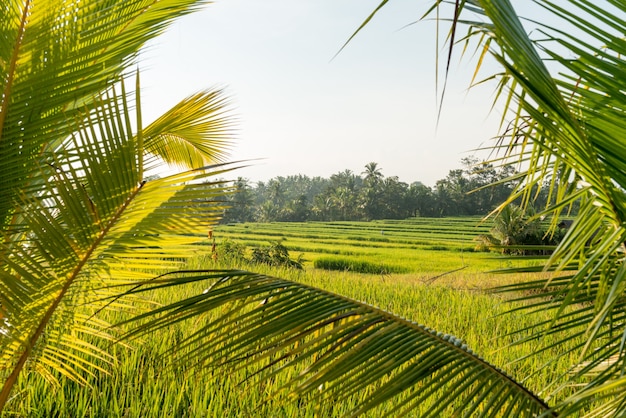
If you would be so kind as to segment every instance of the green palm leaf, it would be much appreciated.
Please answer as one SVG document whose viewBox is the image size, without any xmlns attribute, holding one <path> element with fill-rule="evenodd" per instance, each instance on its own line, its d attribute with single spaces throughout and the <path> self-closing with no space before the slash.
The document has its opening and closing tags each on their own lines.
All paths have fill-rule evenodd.
<svg viewBox="0 0 626 418">
<path fill-rule="evenodd" d="M 543 401 L 500 370 L 473 353 L 461 340 L 398 317 L 369 305 L 305 285 L 267 276 L 239 271 L 197 271 L 174 275 L 164 275 L 143 286 L 131 289 L 127 294 L 138 294 L 148 291 L 202 282 L 210 287 L 205 291 L 138 316 L 129 323 L 141 320 L 142 324 L 126 334 L 126 338 L 153 331 L 212 311 L 227 312 L 207 323 L 171 352 L 186 364 L 195 363 L 226 366 L 234 362 L 236 368 L 259 364 L 259 377 L 266 379 L 293 367 L 297 371 L 282 390 L 282 395 L 312 394 L 316 402 L 343 402 L 358 392 L 369 390 L 369 395 L 352 412 L 355 416 L 393 399 L 398 399 L 394 407 L 385 411 L 387 416 L 400 416 L 436 398 L 435 406 L 424 412 L 424 416 L 440 416 L 443 412 L 468 416 L 502 416 L 502 410 L 516 416 L 536 416 L 551 411 Z"/>
<path fill-rule="evenodd" d="M 210 226 L 215 223 L 224 209 L 222 198 L 231 188 L 222 181 L 209 181 L 233 168 L 223 164 L 204 167 L 148 182 L 141 179 L 140 160 L 136 135 L 132 132 L 128 99 L 114 87 L 93 102 L 93 107 L 86 110 L 84 116 L 69 127 L 66 140 L 53 152 L 43 152 L 41 164 L 31 166 L 36 192 L 22 194 L 20 204 L 15 207 L 14 218 L 20 227 L 5 231 L 1 262 L 0 290 L 6 322 L 0 342 L 0 369 L 8 371 L 0 397 L 0 407 L 6 403 L 11 389 L 27 362 L 51 379 L 50 367 L 63 376 L 83 381 L 82 374 L 101 369 L 94 360 L 106 360 L 109 356 L 88 341 L 92 338 L 112 339 L 114 330 L 107 330 L 109 325 L 87 317 L 79 318 L 76 306 L 89 306 L 93 313 L 99 309 L 98 300 L 108 297 L 112 283 L 133 283 L 153 276 L 155 270 L 181 268 L 187 258 L 201 250 L 196 244 L 204 239 Z M 142 307 L 130 304 L 125 307 L 136 310 Z"/>
<path fill-rule="evenodd" d="M 580 325 L 587 326 L 586 341 L 578 346 L 581 363 L 572 369 L 572 380 L 589 382 L 586 387 L 565 401 L 559 409 L 565 414 L 578 413 L 592 402 L 604 402 L 600 415 L 618 414 L 624 401 L 623 383 L 620 379 L 624 365 L 623 337 L 624 331 L 623 309 L 626 274 L 624 265 L 626 233 L 625 226 L 626 154 L 624 144 L 626 102 L 623 93 L 626 68 L 622 56 L 626 52 L 624 6 L 622 2 L 576 0 L 564 2 L 538 0 L 533 2 L 541 8 L 541 18 L 524 23 L 537 28 L 531 32 L 539 34 L 532 38 L 511 3 L 506 1 L 471 1 L 473 12 L 478 11 L 484 21 L 467 19 L 462 22 L 471 25 L 470 37 L 486 45 L 504 71 L 499 91 L 513 117 L 507 134 L 496 147 L 507 150 L 502 162 L 520 161 L 527 172 L 511 201 L 518 197 L 528 204 L 540 184 L 549 183 L 551 199 L 543 214 L 555 216 L 552 224 L 556 227 L 558 216 L 572 204 L 580 205 L 576 220 L 543 269 L 555 272 L 555 278 L 508 287 L 501 290 L 532 292 L 524 300 L 531 303 L 528 309 L 551 309 L 554 313 L 554 319 L 531 331 L 531 339 L 547 333 L 561 335 L 562 341 L 570 340 Z"/>
<path fill-rule="evenodd" d="M 140 281 L 163 269 L 181 268 L 185 259 L 200 249 L 196 245 L 223 211 L 222 198 L 230 189 L 224 182 L 211 180 L 234 167 L 208 164 L 222 161 L 233 120 L 225 110 L 226 101 L 219 91 L 209 91 L 190 97 L 143 131 L 141 120 L 141 103 L 136 95 L 137 120 L 131 120 L 132 98 L 120 78 L 135 61 L 138 49 L 166 28 L 171 21 L 207 3 L 199 0 L 135 0 L 125 1 L 87 0 L 76 3 L 59 0 L 17 1 L 4 1 L 0 18 L 0 174 L 0 217 L 2 224 L 0 250 L 0 368 L 4 383 L 0 396 L 0 411 L 4 406 L 21 371 L 27 366 L 53 381 L 60 375 L 85 383 L 84 376 L 100 370 L 112 358 L 93 341 L 114 339 L 116 331 L 93 315 L 102 307 L 93 301 L 111 296 L 111 284 Z M 194 170 L 149 182 L 144 181 L 143 162 L 160 160 L 193 166 Z M 139 312 L 145 303 L 128 298 L 108 307 Z"/>
<path fill-rule="evenodd" d="M 235 121 L 231 115 L 228 106 L 228 101 L 222 90 L 208 90 L 189 97 L 179 103 L 143 130 L 144 142 L 146 151 L 156 156 L 161 160 L 173 165 L 185 168 L 199 167 L 211 163 L 224 161 L 225 153 L 229 148 Z"/>
<path fill-rule="evenodd" d="M 54 147 L 64 139 L 68 127 L 98 93 L 104 90 L 133 63 L 137 50 L 150 39 L 164 30 L 172 19 L 195 10 L 206 2 L 195 0 L 131 0 L 123 2 L 90 0 L 77 3 L 58 0 L 8 0 L 3 3 L 3 12 L 0 17 L 0 75 L 0 90 L 2 94 L 0 105 L 0 155 L 4 156 L 0 172 L 4 181 L 0 185 L 0 217 L 3 225 L 9 225 L 14 201 L 32 176 L 31 165 L 44 147 Z"/>
</svg>

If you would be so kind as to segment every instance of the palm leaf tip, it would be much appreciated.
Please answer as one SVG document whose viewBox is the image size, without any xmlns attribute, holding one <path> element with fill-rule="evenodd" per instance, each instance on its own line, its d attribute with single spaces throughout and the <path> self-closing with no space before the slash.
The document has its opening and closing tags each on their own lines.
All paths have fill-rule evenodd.
<svg viewBox="0 0 626 418">
<path fill-rule="evenodd" d="M 185 353 L 180 359 L 186 363 L 205 363 L 257 368 L 254 377 L 267 379 L 284 372 L 291 376 L 287 384 L 276 391 L 275 396 L 306 397 L 322 402 L 352 402 L 363 393 L 374 392 L 362 399 L 352 412 L 358 415 L 393 401 L 385 414 L 394 416 L 417 409 L 429 416 L 450 412 L 481 411 L 482 416 L 495 416 L 493 405 L 504 405 L 522 416 L 536 416 L 551 410 L 546 403 L 525 387 L 477 355 L 460 339 L 398 317 L 372 306 L 319 289 L 290 281 L 242 271 L 209 271 L 188 272 L 179 276 L 164 276 L 142 288 L 135 288 L 133 293 L 209 280 L 214 281 L 204 291 L 136 318 L 146 322 L 134 334 L 145 332 L 213 311 L 222 313 L 212 315 L 210 320 L 172 352 Z M 421 408 L 428 404 L 434 405 L 425 413 Z"/>
<path fill-rule="evenodd" d="M 236 118 L 224 91 L 220 89 L 213 89 L 201 92 L 188 97 L 181 101 L 152 123 L 142 133 L 144 138 L 146 151 L 157 156 L 168 164 L 188 169 L 213 163 L 225 161 L 232 146 L 235 133 Z"/>
</svg>

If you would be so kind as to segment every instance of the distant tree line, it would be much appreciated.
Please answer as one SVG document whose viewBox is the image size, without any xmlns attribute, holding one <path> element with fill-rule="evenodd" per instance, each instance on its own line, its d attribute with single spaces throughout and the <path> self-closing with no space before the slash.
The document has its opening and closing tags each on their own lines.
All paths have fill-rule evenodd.
<svg viewBox="0 0 626 418">
<path fill-rule="evenodd" d="M 356 174 L 348 169 L 325 178 L 302 175 L 280 176 L 255 185 L 245 178 L 238 178 L 234 185 L 237 191 L 229 197 L 229 208 L 224 212 L 223 223 L 285 221 L 283 222 L 394 219 L 404 219 L 417 216 L 434 217 L 473 215 L 485 215 L 508 197 L 514 186 L 512 178 L 516 171 L 511 167 L 495 168 L 491 164 L 471 158 L 464 158 L 460 169 L 451 170 L 445 178 L 437 181 L 434 187 L 429 187 L 418 181 L 409 184 L 401 181 L 395 176 L 385 177 L 376 161 L 366 164 L 362 173 Z"/>
</svg>

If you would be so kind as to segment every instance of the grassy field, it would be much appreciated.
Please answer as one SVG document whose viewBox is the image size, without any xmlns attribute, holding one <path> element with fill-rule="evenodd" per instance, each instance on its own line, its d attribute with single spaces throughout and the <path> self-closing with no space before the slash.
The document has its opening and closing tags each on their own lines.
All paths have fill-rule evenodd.
<svg viewBox="0 0 626 418">
<path fill-rule="evenodd" d="M 405 221 L 226 225 L 215 229 L 218 253 L 224 240 L 236 241 L 251 247 L 278 240 L 289 249 L 292 257 L 302 253 L 306 261 L 304 270 L 272 268 L 261 265 L 244 267 L 256 271 L 320 287 L 377 306 L 401 316 L 462 338 L 471 348 L 535 390 L 560 380 L 559 376 L 574 360 L 572 355 L 560 350 L 549 349 L 531 357 L 526 356 L 555 341 L 549 339 L 511 346 L 511 331 L 546 318 L 545 313 L 502 315 L 512 307 L 500 296 L 489 294 L 485 289 L 501 283 L 526 279 L 522 277 L 508 277 L 486 272 L 509 265 L 494 254 L 474 251 L 474 236 L 489 229 L 488 225 L 477 225 L 478 219 L 416 219 Z M 213 368 L 210 361 L 202 364 L 174 365 L 169 350 L 176 341 L 194 332 L 199 322 L 190 321 L 131 342 L 131 348 L 105 345 L 103 350 L 117 357 L 112 363 L 100 361 L 103 370 L 84 374 L 87 385 L 80 385 L 60 377 L 60 385 L 49 385 L 39 374 L 31 373 L 21 379 L 4 416 L 32 417 L 283 417 L 344 416 L 352 404 L 319 405 L 306 399 L 300 399 L 285 403 L 272 400 L 270 396 L 288 377 L 282 374 L 271 380 L 246 379 L 253 371 Z M 381 264 L 403 266 L 407 272 L 400 274 L 362 274 L 351 271 L 329 271 L 312 267 L 316 259 L 330 257 L 373 260 Z M 230 267 L 224 259 L 213 260 L 206 247 L 201 247 L 192 268 Z M 177 296 L 167 292 L 154 293 L 154 298 L 162 302 L 202 292 L 208 283 L 181 289 Z M 119 312 L 105 312 L 104 319 L 114 322 L 121 317 Z M 388 406 L 384 406 L 368 415 L 376 418 Z M 422 411 L 432 406 L 424 403 Z"/>
<path fill-rule="evenodd" d="M 302 255 L 306 267 L 312 267 L 317 259 L 365 260 L 405 272 L 429 277 L 464 267 L 467 273 L 475 273 L 507 267 L 511 262 L 496 257 L 492 254 L 477 252 L 476 235 L 487 233 L 490 227 L 489 223 L 482 223 L 479 218 L 447 218 L 441 219 L 421 218 L 402 221 L 341 222 L 283 223 L 251 224 L 235 224 L 220 226 L 215 231 L 218 245 L 225 240 L 233 240 L 250 248 L 267 245 L 272 241 L 278 241 L 288 249 L 293 257 Z"/>
</svg>

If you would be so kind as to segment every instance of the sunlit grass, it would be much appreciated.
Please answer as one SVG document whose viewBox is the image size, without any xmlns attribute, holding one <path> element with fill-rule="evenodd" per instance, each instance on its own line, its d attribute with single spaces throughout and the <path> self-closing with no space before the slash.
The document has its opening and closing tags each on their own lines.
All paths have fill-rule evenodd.
<svg viewBox="0 0 626 418">
<path fill-rule="evenodd" d="M 456 336 L 490 362 L 501 367 L 516 379 L 524 381 L 531 390 L 538 391 L 549 383 L 563 381 L 562 376 L 576 360 L 571 354 L 563 355 L 563 349 L 549 349 L 533 357 L 528 355 L 553 342 L 552 337 L 516 345 L 511 334 L 516 330 L 548 318 L 549 313 L 538 312 L 533 314 L 518 312 L 506 314 L 513 306 L 503 296 L 491 294 L 488 290 L 498 285 L 528 279 L 522 276 L 505 276 L 485 272 L 489 269 L 507 267 L 507 263 L 486 253 L 463 253 L 453 250 L 429 250 L 398 247 L 386 249 L 359 247 L 364 253 L 351 255 L 356 259 L 383 261 L 412 268 L 408 274 L 360 274 L 349 271 L 334 272 L 308 267 L 303 271 L 259 265 L 244 268 L 322 288 L 376 306 L 410 320 Z M 311 399 L 277 399 L 271 398 L 294 371 L 279 375 L 271 380 L 250 378 L 253 369 L 235 370 L 234 366 L 217 367 L 209 360 L 201 364 L 174 364 L 171 349 L 184 337 L 192 333 L 210 316 L 188 321 L 130 342 L 132 349 L 105 344 L 104 348 L 116 355 L 117 361 L 111 365 L 101 364 L 110 372 L 86 376 L 89 385 L 82 386 L 61 377 L 59 386 L 49 386 L 39 374 L 30 373 L 21 379 L 3 416 L 34 417 L 68 416 L 103 417 L 339 417 L 345 416 L 359 397 L 345 403 L 321 404 Z M 174 294 L 170 291 L 156 291 L 150 296 L 162 303 L 201 293 L 209 284 L 199 283 L 180 289 Z M 199 249 L 198 256 L 189 268 L 218 268 L 237 267 L 222 259 L 213 260 L 206 247 Z M 105 311 L 102 318 L 114 323 L 125 317 L 119 311 Z M 274 224 L 275 230 L 293 229 L 292 234 L 303 230 L 302 226 Z M 355 247 L 338 235 L 340 251 L 352 251 Z M 367 416 L 375 417 L 393 405 L 384 405 Z M 415 416 L 433 406 L 424 403 L 416 411 Z M 229 235 L 220 228 L 216 232 L 216 236 Z M 441 241 L 433 240 L 431 246 L 444 245 Z M 314 239 L 306 238 L 312 247 L 317 245 Z M 551 367 L 541 367 L 552 361 Z"/>
<path fill-rule="evenodd" d="M 477 251 L 476 237 L 489 230 L 490 224 L 478 218 L 467 217 L 465 218 L 416 218 L 404 221 L 342 222 L 270 223 L 259 223 L 222 225 L 215 229 L 215 234 L 219 252 L 219 244 L 227 240 L 238 242 L 250 248 L 269 245 L 271 241 L 278 241 L 287 248 L 294 257 L 302 255 L 305 267 L 313 268 L 316 259 L 333 257 L 339 261 L 343 260 L 346 264 L 364 262 L 388 266 L 393 270 L 410 272 L 427 277 L 431 277 L 462 268 L 468 273 L 476 273 L 516 266 L 520 264 L 499 257 L 495 254 Z"/>
</svg>

